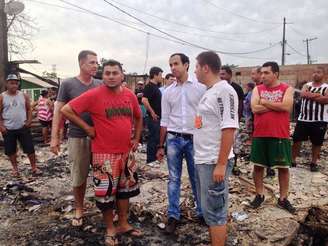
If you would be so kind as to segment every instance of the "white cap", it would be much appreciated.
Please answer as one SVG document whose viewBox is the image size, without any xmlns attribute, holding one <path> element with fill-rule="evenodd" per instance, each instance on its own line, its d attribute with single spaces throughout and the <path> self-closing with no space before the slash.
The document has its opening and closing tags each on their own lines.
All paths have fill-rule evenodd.
<svg viewBox="0 0 328 246">
<path fill-rule="evenodd" d="M 9 74 L 7 77 L 6 81 L 13 80 L 19 81 L 19 77 L 18 79 L 17 75 L 13 74 Z"/>
<path fill-rule="evenodd" d="M 140 81 L 137 82 L 137 84 L 139 84 L 143 85 L 144 83 L 144 82 L 140 80 Z"/>
</svg>

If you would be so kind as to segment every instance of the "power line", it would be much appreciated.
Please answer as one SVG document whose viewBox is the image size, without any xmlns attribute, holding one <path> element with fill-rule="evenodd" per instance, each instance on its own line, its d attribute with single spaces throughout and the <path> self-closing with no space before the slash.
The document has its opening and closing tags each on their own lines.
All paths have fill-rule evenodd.
<svg viewBox="0 0 328 246">
<path fill-rule="evenodd" d="M 162 28 L 160 29 L 165 30 L 179 33 L 188 34 L 205 38 L 210 38 L 218 40 L 225 40 L 229 41 L 242 43 L 259 44 L 272 44 L 272 42 L 263 42 L 253 41 L 241 40 L 233 39 L 222 37 L 215 36 L 198 33 L 194 33 L 166 28 Z M 90 13 L 80 9 L 74 8 L 70 8 L 65 6 L 49 3 L 44 2 L 36 0 L 25 0 L 32 2 L 49 6 L 54 7 L 60 8 L 62 9 L 69 10 L 81 13 L 84 14 L 93 15 L 95 14 Z M 128 22 L 135 25 L 141 25 L 143 24 L 127 20 L 123 20 L 111 17 L 111 19 L 122 22 Z"/>
<path fill-rule="evenodd" d="M 302 56 L 306 57 L 307 56 L 303 54 L 297 50 L 293 47 L 287 42 L 286 45 L 295 52 L 301 56 Z"/>
<path fill-rule="evenodd" d="M 197 44 L 192 43 L 188 41 L 182 39 L 164 31 L 150 24 L 131 14 L 117 6 L 110 2 L 106 0 L 102 0 L 114 8 L 123 13 L 138 21 L 151 28 L 167 36 L 184 43 L 197 48 L 204 50 L 212 50 L 215 52 L 230 55 L 239 55 L 255 53 L 269 49 L 279 43 L 279 42 L 269 47 L 264 48 L 252 51 L 246 52 L 230 52 L 219 50 L 215 50 L 207 48 Z M 61 0 L 59 1 L 63 1 L 65 0 Z"/>
<path fill-rule="evenodd" d="M 277 28 L 278 27 L 271 28 L 253 32 L 237 32 L 233 33 L 216 31 L 208 29 L 201 28 L 196 26 L 188 25 L 181 23 L 173 21 L 157 16 L 141 10 L 128 5 L 117 1 L 113 0 L 111 1 L 119 5 L 133 10 L 143 14 L 160 20 L 165 22 L 181 26 L 188 28 L 199 30 L 203 32 L 208 32 L 221 34 L 234 35 L 244 35 L 261 33 L 269 31 L 271 31 Z M 272 23 L 275 24 L 281 24 L 279 23 Z"/>
<path fill-rule="evenodd" d="M 189 46 L 207 50 L 209 50 L 209 49 L 192 44 L 183 40 L 182 41 L 162 36 L 143 30 L 127 24 L 122 22 L 122 21 L 115 19 L 109 17 L 81 7 L 77 5 L 71 3 L 64 0 L 58 0 L 68 5 L 83 11 L 77 11 L 86 14 L 90 14 L 95 16 L 100 17 L 113 22 L 146 34 L 151 35 L 154 37 L 183 45 L 187 45 Z M 249 54 L 263 51 L 269 49 L 270 49 L 279 44 L 279 42 L 277 43 L 271 44 L 270 46 L 265 48 L 250 52 L 234 53 L 227 52 L 226 55 L 228 55 L 245 59 L 259 59 L 257 60 L 270 59 L 268 58 L 264 58 L 248 56 L 244 56 L 244 54 Z M 76 9 L 68 8 L 63 6 L 57 5 L 52 4 L 53 7 L 57 7 L 64 8 L 64 9 L 76 11 Z M 45 3 L 40 1 L 34 0 L 28 0 L 30 1 L 39 2 L 37 3 L 43 4 Z M 220 52 L 216 51 L 216 52 L 221 53 L 223 52 Z"/>
<path fill-rule="evenodd" d="M 223 10 L 232 14 L 236 16 L 247 20 L 252 22 L 268 24 L 279 24 L 280 26 L 280 22 L 276 22 L 261 20 L 259 20 L 251 18 L 248 17 L 234 12 L 234 11 L 227 9 L 217 5 L 212 2 L 208 0 L 203 0 L 206 2 L 220 10 Z"/>
</svg>

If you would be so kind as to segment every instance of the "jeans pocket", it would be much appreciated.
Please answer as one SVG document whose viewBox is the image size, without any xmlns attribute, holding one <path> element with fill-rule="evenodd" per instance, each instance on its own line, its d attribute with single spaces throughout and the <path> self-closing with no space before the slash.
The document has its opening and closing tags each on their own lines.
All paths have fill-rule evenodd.
<svg viewBox="0 0 328 246">
<path fill-rule="evenodd" d="M 209 186 L 208 191 L 207 204 L 211 211 L 216 211 L 223 208 L 225 204 L 225 182 L 223 181 L 224 182 L 216 183 L 214 184 Z"/>
</svg>

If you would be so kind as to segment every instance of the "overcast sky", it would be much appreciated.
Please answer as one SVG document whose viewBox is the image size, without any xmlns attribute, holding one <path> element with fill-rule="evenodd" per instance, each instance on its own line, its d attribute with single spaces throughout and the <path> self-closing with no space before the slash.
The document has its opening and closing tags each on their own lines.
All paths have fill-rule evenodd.
<svg viewBox="0 0 328 246">
<path fill-rule="evenodd" d="M 128 73 L 135 72 L 139 74 L 149 71 L 151 66 L 160 66 L 165 72 L 169 72 L 168 59 L 171 53 L 182 52 L 188 55 L 191 61 L 191 72 L 194 71 L 195 56 L 204 48 L 217 51 L 221 57 L 223 65 L 227 63 L 242 66 L 259 65 L 268 60 L 274 60 L 281 64 L 282 23 L 284 15 L 287 21 L 286 30 L 287 48 L 286 64 L 306 64 L 306 47 L 303 40 L 307 38 L 319 38 L 310 43 L 310 57 L 318 63 L 328 63 L 328 0 L 322 0 L 281 0 L 273 1 L 259 0 L 247 1 L 237 0 L 233 1 L 213 0 L 117 0 L 113 1 L 95 0 L 64 0 L 68 3 L 58 0 L 21 0 L 25 5 L 24 12 L 34 19 L 38 28 L 32 39 L 34 49 L 25 51 L 21 56 L 12 54 L 12 59 L 38 59 L 42 64 L 33 66 L 25 65 L 26 69 L 40 73 L 45 70 L 51 72 L 54 63 L 60 77 L 74 76 L 78 73 L 77 56 L 79 51 L 83 49 L 92 49 L 98 54 L 98 58 L 112 58 L 120 61 Z M 93 13 L 87 13 L 66 3 L 74 4 Z M 63 6 L 63 8 L 43 4 L 41 2 Z M 121 11 L 107 3 L 111 3 L 125 12 Z M 223 54 L 230 53 L 250 53 L 248 54 Z M 134 16 L 141 21 L 136 20 L 127 14 Z M 112 20 L 128 25 L 129 27 L 120 24 Z M 140 21 L 152 26 L 148 26 Z M 263 50 L 258 52 L 251 51 Z"/>
</svg>

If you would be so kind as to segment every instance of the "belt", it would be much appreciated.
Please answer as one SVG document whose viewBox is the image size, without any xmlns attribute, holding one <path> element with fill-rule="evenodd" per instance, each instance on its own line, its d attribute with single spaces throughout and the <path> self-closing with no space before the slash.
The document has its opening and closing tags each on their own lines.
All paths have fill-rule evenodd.
<svg viewBox="0 0 328 246">
<path fill-rule="evenodd" d="M 192 134 L 184 133 L 179 133 L 171 131 L 168 131 L 168 133 L 174 135 L 176 137 L 182 137 L 186 139 L 192 139 L 193 137 L 193 135 Z"/>
</svg>

